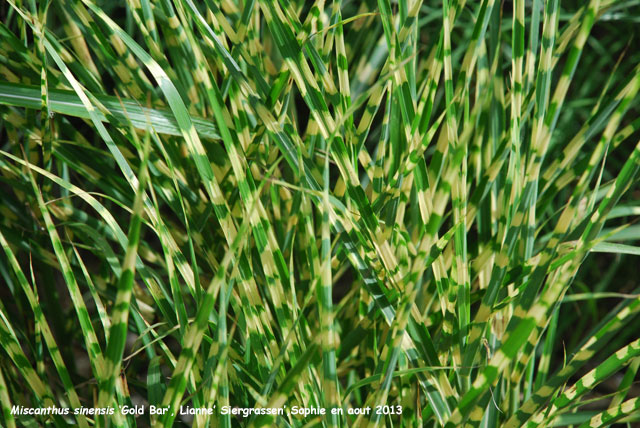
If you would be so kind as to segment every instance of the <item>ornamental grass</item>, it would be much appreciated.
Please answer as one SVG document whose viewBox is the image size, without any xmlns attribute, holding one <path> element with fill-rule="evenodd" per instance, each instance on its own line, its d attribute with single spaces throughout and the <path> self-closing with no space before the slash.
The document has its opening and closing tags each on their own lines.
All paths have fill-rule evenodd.
<svg viewBox="0 0 640 428">
<path fill-rule="evenodd" d="M 639 274 L 640 156 L 640 46 L 634 33 L 640 20 L 639 0 L 438 0 L 112 0 L 5 0 L 0 5 L 0 422 L 7 427 L 466 427 L 635 426 L 640 422 L 640 293 Z"/>
</svg>

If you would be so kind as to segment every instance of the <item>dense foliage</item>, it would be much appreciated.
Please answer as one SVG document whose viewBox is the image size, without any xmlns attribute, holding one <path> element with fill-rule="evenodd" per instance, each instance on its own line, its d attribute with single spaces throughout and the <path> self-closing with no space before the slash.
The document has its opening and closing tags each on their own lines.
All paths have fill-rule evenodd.
<svg viewBox="0 0 640 428">
<path fill-rule="evenodd" d="M 640 360 L 638 275 L 640 134 L 640 48 L 633 32 L 640 18 L 640 1 L 616 0 L 565 1 L 273 0 L 6 0 L 0 4 L 0 400 L 4 426 L 198 426 L 499 427 L 632 424 L 640 421 L 640 393 L 636 381 Z M 180 406 L 212 410 L 211 414 L 180 415 Z M 35 415 L 29 410 L 55 407 L 70 414 Z M 283 414 L 255 414 L 258 408 L 284 409 Z M 144 414 L 124 414 L 123 408 L 143 406 Z M 150 415 L 152 405 L 170 411 Z"/>
</svg>

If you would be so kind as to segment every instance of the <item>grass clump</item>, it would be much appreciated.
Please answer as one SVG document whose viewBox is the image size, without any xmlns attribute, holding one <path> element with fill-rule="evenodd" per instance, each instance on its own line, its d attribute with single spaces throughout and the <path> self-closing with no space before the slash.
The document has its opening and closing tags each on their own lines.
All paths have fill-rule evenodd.
<svg viewBox="0 0 640 428">
<path fill-rule="evenodd" d="M 287 426 L 467 426 L 498 427 L 633 424 L 640 420 L 640 395 L 635 381 L 640 361 L 637 333 L 640 296 L 635 277 L 638 206 L 640 53 L 631 34 L 640 11 L 639 1 L 414 1 L 367 0 L 363 2 L 135 0 L 116 2 L 7 0 L 0 8 L 0 245 L 0 294 L 0 390 L 4 426 Z M 11 409 L 69 409 L 44 415 Z M 122 409 L 143 406 L 144 414 L 130 414 Z"/>
</svg>

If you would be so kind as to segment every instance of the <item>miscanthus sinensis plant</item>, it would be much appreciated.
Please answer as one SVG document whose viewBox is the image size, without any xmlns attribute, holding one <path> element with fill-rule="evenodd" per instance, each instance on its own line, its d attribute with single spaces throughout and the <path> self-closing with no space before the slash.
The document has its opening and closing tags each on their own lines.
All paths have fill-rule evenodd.
<svg viewBox="0 0 640 428">
<path fill-rule="evenodd" d="M 594 426 L 638 423 L 640 404 L 636 376 L 640 364 L 638 270 L 638 205 L 640 51 L 631 31 L 640 14 L 639 1 L 594 0 L 579 2 L 552 0 L 477 1 L 137 0 L 5 0 L 0 6 L 0 394 L 4 427 L 89 426 L 475 427 Z M 223 406 L 284 409 L 283 414 L 229 415 Z M 212 414 L 180 415 L 179 407 L 215 408 Z M 54 407 L 70 414 L 33 415 L 29 409 Z M 122 415 L 121 408 L 144 404 L 144 415 Z M 113 415 L 74 413 L 74 409 L 114 409 Z M 327 410 L 302 417 L 292 407 Z M 150 415 L 150 405 L 169 407 L 165 414 Z"/>
</svg>

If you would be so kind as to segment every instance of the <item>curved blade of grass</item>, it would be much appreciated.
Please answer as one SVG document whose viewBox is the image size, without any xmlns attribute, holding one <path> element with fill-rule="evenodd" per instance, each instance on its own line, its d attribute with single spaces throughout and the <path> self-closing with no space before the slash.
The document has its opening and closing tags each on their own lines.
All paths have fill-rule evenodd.
<svg viewBox="0 0 640 428">
<path fill-rule="evenodd" d="M 107 109 L 112 117 L 117 119 L 117 123 L 123 126 L 133 125 L 137 130 L 148 131 L 154 130 L 160 134 L 182 136 L 179 125 L 171 112 L 163 108 L 150 108 L 141 106 L 138 102 L 94 93 L 95 98 Z M 37 110 L 41 110 L 40 93 L 38 87 L 16 83 L 0 81 L 0 104 Z M 73 91 L 48 88 L 48 107 L 51 112 L 90 120 L 91 117 L 84 105 Z M 197 133 L 204 138 L 219 140 L 220 136 L 214 124 L 202 118 L 191 117 Z M 101 112 L 95 112 L 101 122 L 109 123 L 111 121 Z"/>
</svg>

